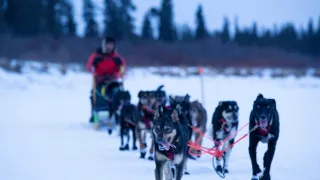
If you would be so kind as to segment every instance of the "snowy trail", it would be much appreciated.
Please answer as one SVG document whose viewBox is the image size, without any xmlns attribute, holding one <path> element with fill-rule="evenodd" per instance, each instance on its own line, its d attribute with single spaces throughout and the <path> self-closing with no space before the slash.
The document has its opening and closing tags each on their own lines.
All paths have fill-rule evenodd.
<svg viewBox="0 0 320 180">
<path fill-rule="evenodd" d="M 87 123 L 89 112 L 88 94 L 90 86 L 90 76 L 83 74 L 72 74 L 65 77 L 29 75 L 28 78 L 1 73 L 0 84 L 0 176 L 0 180 L 68 180 L 72 179 L 83 180 L 92 179 L 96 180 L 137 179 L 154 179 L 154 162 L 138 159 L 138 152 L 119 152 L 120 139 L 114 133 L 111 137 L 105 132 L 95 132 Z M 247 78 L 205 77 L 206 106 L 210 120 L 214 109 L 219 100 L 233 99 L 238 101 L 240 108 L 240 125 L 246 124 L 252 106 L 252 102 L 260 91 L 266 96 L 275 98 L 280 115 L 281 125 L 280 137 L 271 171 L 273 179 L 298 179 L 319 180 L 320 176 L 317 172 L 320 163 L 319 146 L 317 137 L 317 133 L 320 123 L 318 116 L 320 97 L 319 90 L 320 80 L 304 79 L 296 80 L 291 78 L 274 80 L 254 78 Z M 165 90 L 170 94 L 182 94 L 189 93 L 193 99 L 200 99 L 199 79 L 193 77 L 189 78 L 181 78 L 159 77 L 150 75 L 145 78 L 141 71 L 127 79 L 125 86 L 132 92 L 133 102 L 137 101 L 136 93 L 141 89 L 154 89 L 161 84 L 165 84 Z M 231 174 L 227 176 L 226 180 L 240 180 L 251 179 L 251 169 L 249 157 L 247 150 L 249 140 L 245 139 L 235 146 L 231 156 L 230 168 Z M 207 179 L 219 179 L 212 168 L 210 156 L 205 155 L 196 161 L 189 160 L 189 166 L 190 176 L 184 176 L 184 180 Z M 261 162 L 266 146 L 261 144 L 258 149 L 258 156 Z M 204 145 L 208 147 L 213 146 L 209 140 L 205 140 Z M 239 133 L 239 137 L 246 131 Z"/>
</svg>

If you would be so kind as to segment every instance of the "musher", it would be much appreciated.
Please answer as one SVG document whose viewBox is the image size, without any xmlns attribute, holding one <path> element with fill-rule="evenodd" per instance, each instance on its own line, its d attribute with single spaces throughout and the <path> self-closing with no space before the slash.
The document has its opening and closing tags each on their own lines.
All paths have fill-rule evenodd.
<svg viewBox="0 0 320 180">
<path fill-rule="evenodd" d="M 118 80 L 124 76 L 126 69 L 126 63 L 125 61 L 116 50 L 116 42 L 114 38 L 110 37 L 107 37 L 102 40 L 101 47 L 98 47 L 96 51 L 88 58 L 88 61 L 86 66 L 87 70 L 93 74 L 94 76 L 94 81 L 96 82 L 93 82 L 95 88 L 100 82 L 101 84 L 104 80 L 105 82 L 105 77 L 108 77 L 108 80 Z M 93 101 L 92 90 L 91 92 L 91 116 L 89 122 L 92 123 L 93 121 L 93 108 L 95 104 L 94 99 Z"/>
</svg>

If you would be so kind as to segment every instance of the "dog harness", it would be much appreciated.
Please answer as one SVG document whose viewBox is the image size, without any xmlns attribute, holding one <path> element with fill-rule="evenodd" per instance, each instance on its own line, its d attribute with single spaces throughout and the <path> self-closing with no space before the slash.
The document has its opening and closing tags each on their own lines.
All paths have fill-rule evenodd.
<svg viewBox="0 0 320 180">
<path fill-rule="evenodd" d="M 271 120 L 270 124 L 267 124 L 269 125 L 265 128 L 260 127 L 260 125 L 258 121 L 259 120 L 255 120 L 255 122 L 258 127 L 258 132 L 263 136 L 268 136 L 269 132 L 271 129 L 273 120 Z"/>
<path fill-rule="evenodd" d="M 229 133 L 231 129 L 232 128 L 229 128 L 227 123 L 225 119 L 223 118 L 221 118 L 220 121 L 222 123 L 221 128 L 222 129 L 227 133 Z"/>
<path fill-rule="evenodd" d="M 168 159 L 171 161 L 173 161 L 174 157 L 174 152 L 172 147 L 169 147 L 171 148 L 167 151 L 166 151 Z"/>
<path fill-rule="evenodd" d="M 150 123 L 151 121 L 149 117 L 148 116 L 149 114 L 153 114 L 155 112 L 152 110 L 150 110 L 144 106 L 142 106 L 143 114 L 144 114 L 143 119 L 145 123 L 147 129 L 151 128 L 150 127 Z"/>
</svg>

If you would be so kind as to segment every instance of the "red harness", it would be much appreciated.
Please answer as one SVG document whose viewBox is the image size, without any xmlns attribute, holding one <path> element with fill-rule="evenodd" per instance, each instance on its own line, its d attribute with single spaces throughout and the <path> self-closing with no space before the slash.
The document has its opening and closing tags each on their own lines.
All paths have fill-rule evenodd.
<svg viewBox="0 0 320 180">
<path fill-rule="evenodd" d="M 258 127 L 258 132 L 263 136 L 268 136 L 269 130 L 270 132 L 272 125 L 271 127 L 272 123 L 272 119 L 269 125 L 268 123 L 268 126 L 265 128 L 261 128 L 259 123 L 256 119 L 255 122 Z"/>
<path fill-rule="evenodd" d="M 167 156 L 169 160 L 173 161 L 174 155 L 174 153 L 171 147 L 167 152 Z"/>
<path fill-rule="evenodd" d="M 228 131 L 228 126 L 226 126 L 227 124 L 226 120 L 223 118 L 221 118 L 220 121 L 222 123 L 221 128 L 223 128 L 223 129 L 226 133 L 230 131 Z"/>
</svg>

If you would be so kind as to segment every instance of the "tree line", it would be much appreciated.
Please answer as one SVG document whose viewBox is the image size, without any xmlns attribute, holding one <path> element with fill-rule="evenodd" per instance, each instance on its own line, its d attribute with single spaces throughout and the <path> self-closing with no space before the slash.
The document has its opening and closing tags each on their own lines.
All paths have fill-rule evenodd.
<svg viewBox="0 0 320 180">
<path fill-rule="evenodd" d="M 92 0 L 83 0 L 83 11 L 82 18 L 85 24 L 84 33 L 84 37 L 98 37 L 104 35 L 112 36 L 119 40 L 125 40 L 129 41 L 140 40 L 148 40 L 168 42 L 182 41 L 191 42 L 212 37 L 218 38 L 224 43 L 235 43 L 241 46 L 270 47 L 280 48 L 289 51 L 298 52 L 315 56 L 320 56 L 320 16 L 316 27 L 310 18 L 306 29 L 296 29 L 293 23 L 287 23 L 273 29 L 266 29 L 258 34 L 258 24 L 254 21 L 251 27 L 239 28 L 237 21 L 235 23 L 234 35 L 230 36 L 230 21 L 225 17 L 221 31 L 212 32 L 207 28 L 202 5 L 198 6 L 195 13 L 196 21 L 196 28 L 192 29 L 187 25 L 179 25 L 174 22 L 174 9 L 172 0 L 162 0 L 160 7 L 156 7 L 152 8 L 145 13 L 142 28 L 140 34 L 135 33 L 135 19 L 132 14 L 137 8 L 132 0 L 104 0 L 104 6 L 100 9 L 96 6 Z M 0 34 L 12 34 L 25 37 L 44 35 L 58 38 L 68 36 L 77 36 L 77 26 L 73 5 L 71 0 L 0 0 Z M 96 19 L 98 12 L 103 15 L 103 31 L 100 33 L 100 25 Z M 158 23 L 158 29 L 152 29 L 152 19 L 156 19 Z M 158 33 L 158 38 L 153 34 L 156 30 Z"/>
</svg>

